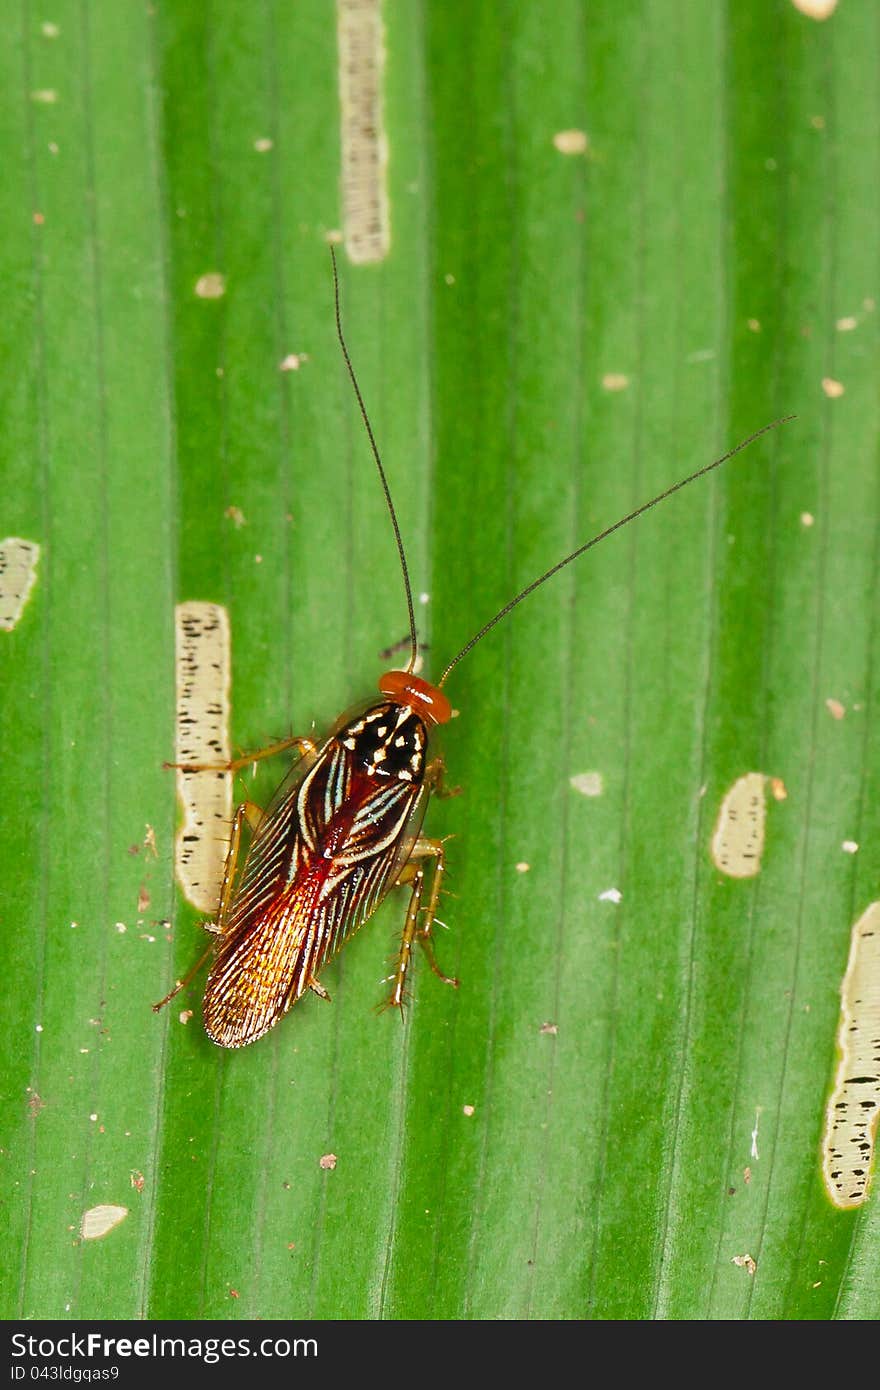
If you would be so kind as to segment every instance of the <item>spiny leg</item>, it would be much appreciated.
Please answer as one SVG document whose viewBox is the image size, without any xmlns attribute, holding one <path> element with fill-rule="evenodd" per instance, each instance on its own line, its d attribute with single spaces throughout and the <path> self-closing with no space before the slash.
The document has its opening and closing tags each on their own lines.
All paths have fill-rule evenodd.
<svg viewBox="0 0 880 1390">
<path fill-rule="evenodd" d="M 235 772 L 253 763 L 279 754 L 293 747 L 297 748 L 301 757 L 316 751 L 317 745 L 312 739 L 296 736 L 291 736 L 266 747 L 232 760 L 214 763 L 185 763 L 167 762 L 163 763 L 163 768 L 188 772 Z"/>
<path fill-rule="evenodd" d="M 407 973 L 411 962 L 413 942 L 418 930 L 418 918 L 424 881 L 424 869 L 410 860 L 403 870 L 396 886 L 409 882 L 413 884 L 394 971 L 389 978 L 392 982 L 392 992 L 380 1008 L 398 1008 L 402 1010 L 405 1002 L 405 989 Z"/>
<path fill-rule="evenodd" d="M 202 925 L 213 935 L 222 934 L 231 898 L 232 888 L 240 850 L 242 823 L 246 818 L 253 829 L 263 814 L 261 809 L 253 803 L 245 801 L 237 807 L 233 821 L 229 847 L 227 854 L 216 922 L 207 922 Z M 188 985 L 198 973 L 214 948 L 213 940 L 194 965 L 165 997 L 151 1007 L 157 1013 Z"/>
<path fill-rule="evenodd" d="M 417 938 L 428 956 L 431 968 L 441 981 L 458 989 L 459 982 L 457 978 L 445 976 L 437 964 L 434 952 L 434 938 L 432 931 L 435 920 L 445 872 L 445 860 L 444 841 L 419 837 L 416 841 L 411 858 L 433 857 L 435 861 L 429 901 L 424 911 L 426 923 L 416 933 Z"/>
<path fill-rule="evenodd" d="M 445 867 L 445 855 L 442 841 L 419 837 L 415 843 L 410 857 L 398 877 L 396 886 L 413 883 L 395 969 L 392 976 L 392 991 L 384 1006 L 402 1008 L 405 1001 L 405 980 L 411 961 L 413 942 L 418 941 L 426 952 L 432 971 L 445 983 L 457 989 L 459 982 L 456 978 L 446 976 L 438 966 L 435 955 L 432 929 L 435 919 Z M 421 903 L 425 878 L 425 870 L 422 861 L 431 857 L 435 860 L 429 900 L 424 908 Z M 420 913 L 425 915 L 425 926 L 419 926 Z"/>
</svg>

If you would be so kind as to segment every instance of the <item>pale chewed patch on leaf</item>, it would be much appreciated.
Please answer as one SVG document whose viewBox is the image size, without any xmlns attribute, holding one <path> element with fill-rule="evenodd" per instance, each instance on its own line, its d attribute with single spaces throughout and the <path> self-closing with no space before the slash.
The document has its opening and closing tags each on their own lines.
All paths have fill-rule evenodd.
<svg viewBox="0 0 880 1390">
<path fill-rule="evenodd" d="M 841 989 L 841 1013 L 837 1040 L 840 1053 L 834 1088 L 827 1105 L 822 1168 L 825 1187 L 832 1202 L 839 1208 L 859 1207 L 866 1197 L 870 1179 L 880 1103 L 880 901 L 874 901 L 853 926 L 849 958 Z"/>
<path fill-rule="evenodd" d="M 175 762 L 191 764 L 218 764 L 230 761 L 229 724 L 231 663 L 228 613 L 223 606 L 204 602 L 187 602 L 176 606 L 176 733 Z M 215 913 L 219 901 L 231 829 L 233 783 L 232 774 L 222 770 L 186 771 L 176 770 L 177 791 L 185 817 L 175 841 L 175 874 L 186 897 L 200 912 Z"/>
<path fill-rule="evenodd" d="M 568 155 L 586 154 L 588 147 L 588 138 L 586 132 L 580 129 L 567 129 L 556 132 L 553 137 L 553 143 L 558 152 Z"/>
<path fill-rule="evenodd" d="M 128 1209 L 122 1206 L 113 1204 L 100 1204 L 84 1212 L 81 1224 L 81 1235 L 83 1240 L 91 1240 L 100 1238 L 106 1235 L 126 1218 L 128 1214 Z"/>
<path fill-rule="evenodd" d="M 0 630 L 11 631 L 18 622 L 36 579 L 36 568 L 41 549 L 37 543 L 16 537 L 8 537 L 0 543 Z"/>
<path fill-rule="evenodd" d="M 587 797 L 597 797 L 602 795 L 604 784 L 601 772 L 595 771 L 586 771 L 569 777 L 569 783 L 572 788 Z"/>
<path fill-rule="evenodd" d="M 213 271 L 206 273 L 199 277 L 194 286 L 194 291 L 197 297 L 204 299 L 215 299 L 222 298 L 226 292 L 226 280 L 224 275 L 219 272 Z"/>
<path fill-rule="evenodd" d="M 731 878 L 752 878 L 760 872 L 765 839 L 765 822 L 766 818 L 765 789 L 767 779 L 763 773 L 749 772 L 737 779 L 723 797 L 711 842 L 711 855 L 716 867 Z"/>
<path fill-rule="evenodd" d="M 337 0 L 337 21 L 341 123 L 342 190 L 344 213 L 344 237 L 347 253 L 353 263 L 362 264 L 380 261 L 388 254 L 390 243 L 390 222 L 387 183 L 388 152 L 384 123 L 383 94 L 385 50 L 380 0 Z"/>
<path fill-rule="evenodd" d="M 792 0 L 795 9 L 808 17 L 818 21 L 823 21 L 827 19 L 833 14 L 837 7 L 838 0 Z"/>
</svg>

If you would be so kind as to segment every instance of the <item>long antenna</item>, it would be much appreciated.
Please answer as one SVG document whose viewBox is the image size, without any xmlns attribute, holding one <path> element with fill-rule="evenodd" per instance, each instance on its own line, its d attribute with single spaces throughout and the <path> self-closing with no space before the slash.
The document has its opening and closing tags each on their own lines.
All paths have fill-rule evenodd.
<svg viewBox="0 0 880 1390">
<path fill-rule="evenodd" d="M 415 666 L 418 649 L 414 609 L 409 573 L 401 534 L 386 475 L 344 337 L 341 319 L 339 282 L 335 250 L 331 243 L 330 248 L 333 272 L 337 334 L 345 362 L 355 393 L 379 475 L 392 525 L 397 546 L 405 588 L 409 623 L 410 657 L 406 670 L 411 672 Z"/>
<path fill-rule="evenodd" d="M 491 629 L 507 615 L 512 609 L 559 571 L 597 544 L 670 496 L 725 463 L 766 433 L 796 418 L 791 415 L 776 420 L 762 427 L 721 457 L 681 480 L 602 531 L 538 577 L 509 602 L 471 638 L 447 666 L 437 684 L 438 688 L 442 687 L 453 669 Z"/>
</svg>

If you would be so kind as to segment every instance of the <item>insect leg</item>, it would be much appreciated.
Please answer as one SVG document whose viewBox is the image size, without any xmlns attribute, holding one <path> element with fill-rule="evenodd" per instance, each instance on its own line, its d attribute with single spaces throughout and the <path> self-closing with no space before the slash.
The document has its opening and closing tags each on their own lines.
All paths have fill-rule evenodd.
<svg viewBox="0 0 880 1390">
<path fill-rule="evenodd" d="M 418 919 L 424 882 L 424 869 L 411 858 L 401 872 L 397 884 L 413 883 L 395 968 L 391 977 L 392 985 L 392 992 L 381 1008 L 403 1008 L 405 1001 L 405 990 L 406 976 L 411 961 L 413 941 L 418 931 Z"/>
<path fill-rule="evenodd" d="M 433 857 L 435 861 L 429 900 L 423 911 L 425 915 L 425 925 L 417 930 L 416 936 L 426 953 L 432 970 L 443 982 L 457 989 L 459 982 L 457 978 L 447 976 L 439 969 L 434 952 L 434 938 L 432 930 L 436 917 L 445 869 L 445 852 L 443 848 L 443 841 L 419 837 L 413 847 L 412 858 L 420 858 Z"/>
<path fill-rule="evenodd" d="M 166 762 L 162 764 L 165 769 L 180 770 L 186 772 L 220 771 L 235 772 L 257 761 L 274 756 L 293 747 L 297 748 L 301 756 L 305 756 L 315 751 L 317 746 L 313 740 L 298 736 L 291 736 L 266 747 L 227 762 L 209 763 L 184 763 Z"/>
<path fill-rule="evenodd" d="M 236 809 L 224 870 L 224 875 L 216 923 L 205 923 L 206 929 L 213 935 L 222 934 L 231 896 L 233 882 L 240 850 L 242 823 L 246 818 L 253 827 L 262 815 L 261 809 L 250 802 L 243 802 Z M 156 1014 L 190 983 L 214 949 L 213 941 L 198 959 L 195 964 L 164 998 L 151 1007 Z"/>
<path fill-rule="evenodd" d="M 444 982 L 458 988 L 458 980 L 445 975 L 437 964 L 434 952 L 434 940 L 431 929 L 435 920 L 444 871 L 445 856 L 442 841 L 419 837 L 414 844 L 410 858 L 401 870 L 396 886 L 412 883 L 412 889 L 396 964 L 392 978 L 392 991 L 384 1007 L 402 1007 L 405 1001 L 405 980 L 411 959 L 413 942 L 418 941 L 426 952 L 432 971 Z M 435 861 L 428 906 L 423 907 L 421 902 L 425 879 L 425 869 L 422 861 L 430 857 Z M 425 913 L 425 926 L 419 926 L 420 913 Z"/>
<path fill-rule="evenodd" d="M 444 799 L 460 795 L 462 791 L 462 787 L 447 787 L 445 783 L 446 766 L 442 756 L 437 756 L 427 766 L 425 772 L 425 782 L 432 794 Z"/>
</svg>

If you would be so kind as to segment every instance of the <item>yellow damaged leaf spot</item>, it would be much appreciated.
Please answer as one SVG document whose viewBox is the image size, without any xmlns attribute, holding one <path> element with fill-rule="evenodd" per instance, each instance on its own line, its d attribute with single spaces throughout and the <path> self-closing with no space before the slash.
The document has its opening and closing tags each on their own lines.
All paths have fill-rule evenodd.
<svg viewBox="0 0 880 1390">
<path fill-rule="evenodd" d="M 729 876 L 736 878 L 751 878 L 759 873 L 764 848 L 766 808 L 765 803 L 765 774 L 750 772 L 737 779 L 723 797 L 711 843 L 711 855 L 716 867 Z"/>
<path fill-rule="evenodd" d="M 596 797 L 602 794 L 604 785 L 601 772 L 595 771 L 586 771 L 570 776 L 569 783 L 573 789 L 588 797 Z"/>
<path fill-rule="evenodd" d="M 122 1206 L 111 1204 L 100 1204 L 88 1210 L 83 1214 L 81 1226 L 81 1233 L 83 1240 L 89 1240 L 101 1238 L 124 1220 L 128 1214 L 128 1209 Z"/>
<path fill-rule="evenodd" d="M 827 397 L 831 399 L 835 399 L 841 397 L 845 392 L 845 386 L 839 381 L 833 378 L 827 377 L 822 379 L 822 388 Z"/>
<path fill-rule="evenodd" d="M 344 239 L 350 261 L 361 264 L 383 260 L 390 248 L 390 220 L 387 181 L 388 148 L 384 124 L 384 89 L 385 47 L 380 0 L 337 0 L 338 63 L 341 122 L 342 191 L 344 214 Z"/>
<path fill-rule="evenodd" d="M 849 958 L 841 989 L 841 1011 L 837 1039 L 839 1058 L 834 1087 L 827 1104 L 823 1151 L 822 1171 L 825 1188 L 834 1206 L 845 1209 L 860 1206 L 868 1193 L 880 1105 L 880 901 L 872 902 L 852 928 Z"/>
<path fill-rule="evenodd" d="M 567 129 L 555 133 L 553 137 L 553 143 L 556 150 L 563 154 L 570 155 L 584 154 L 588 147 L 588 138 L 585 131 L 578 129 Z"/>
<path fill-rule="evenodd" d="M 196 296 L 205 299 L 214 299 L 222 297 L 226 291 L 226 280 L 224 275 L 219 272 L 212 271 L 204 274 L 197 280 L 194 289 Z"/>
<path fill-rule="evenodd" d="M 601 383 L 603 390 L 614 393 L 626 390 L 630 383 L 630 379 L 627 374 L 610 372 L 603 375 Z"/>
<path fill-rule="evenodd" d="M 37 543 L 16 537 L 8 537 L 0 543 L 0 629 L 10 631 L 14 629 L 26 604 L 36 579 L 36 569 L 40 554 L 40 547 Z"/>
<path fill-rule="evenodd" d="M 202 602 L 188 602 L 176 606 L 176 733 L 175 762 L 187 764 L 221 764 L 230 760 L 229 719 L 231 664 L 229 620 L 224 606 Z M 219 901 L 231 829 L 233 784 L 231 772 L 220 770 L 189 771 L 176 769 L 177 792 L 184 811 L 184 820 L 175 840 L 175 872 L 184 895 L 201 912 L 214 913 Z"/>
<path fill-rule="evenodd" d="M 824 21 L 832 15 L 837 7 L 838 0 L 792 0 L 793 7 L 804 15 L 817 21 Z"/>
</svg>

